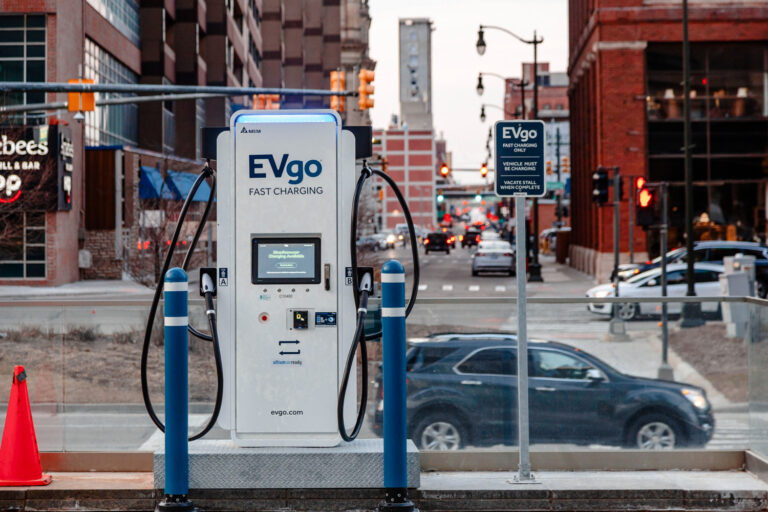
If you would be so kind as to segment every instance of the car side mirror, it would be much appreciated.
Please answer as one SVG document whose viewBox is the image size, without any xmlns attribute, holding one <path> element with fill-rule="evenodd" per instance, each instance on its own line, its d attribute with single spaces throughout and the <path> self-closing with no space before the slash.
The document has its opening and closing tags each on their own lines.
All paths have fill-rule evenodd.
<svg viewBox="0 0 768 512">
<path fill-rule="evenodd" d="M 656 279 L 650 279 L 646 284 L 646 286 L 651 286 L 649 287 L 657 286 L 658 283 L 657 283 Z"/>
<path fill-rule="evenodd" d="M 604 375 L 599 369 L 595 368 L 590 368 L 589 370 L 588 368 L 586 375 L 587 379 L 591 380 L 592 381 L 601 381 L 605 380 L 605 376 Z"/>
</svg>

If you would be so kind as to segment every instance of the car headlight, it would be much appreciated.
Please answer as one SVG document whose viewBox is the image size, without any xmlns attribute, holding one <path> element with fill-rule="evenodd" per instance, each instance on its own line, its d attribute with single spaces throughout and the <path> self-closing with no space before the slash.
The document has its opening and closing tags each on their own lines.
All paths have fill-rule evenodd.
<svg viewBox="0 0 768 512">
<path fill-rule="evenodd" d="M 700 391 L 688 388 L 681 389 L 681 392 L 697 409 L 706 409 L 709 405 L 707 400 L 703 393 Z"/>
<path fill-rule="evenodd" d="M 389 243 L 393 243 L 395 240 L 395 236 L 392 234 L 391 234 L 387 236 L 386 241 Z"/>
<path fill-rule="evenodd" d="M 594 293 L 594 297 L 599 298 L 603 298 L 608 296 L 612 293 L 608 290 L 601 290 Z"/>
</svg>

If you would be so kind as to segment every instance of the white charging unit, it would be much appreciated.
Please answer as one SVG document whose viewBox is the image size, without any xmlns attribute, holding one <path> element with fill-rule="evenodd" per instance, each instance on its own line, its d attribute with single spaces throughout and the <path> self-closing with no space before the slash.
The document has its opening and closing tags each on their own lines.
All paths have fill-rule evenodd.
<svg viewBox="0 0 768 512">
<path fill-rule="evenodd" d="M 355 136 L 344 130 L 338 114 L 333 110 L 241 111 L 232 114 L 229 129 L 217 138 L 217 313 L 224 374 L 224 393 L 219 425 L 231 431 L 232 440 L 241 447 L 275 446 L 326 447 L 338 445 L 341 439 L 337 430 L 337 399 L 346 356 L 354 334 L 356 315 L 350 270 L 350 222 L 355 179 Z M 344 412 L 347 425 L 355 422 L 356 376 L 352 371 Z"/>
</svg>

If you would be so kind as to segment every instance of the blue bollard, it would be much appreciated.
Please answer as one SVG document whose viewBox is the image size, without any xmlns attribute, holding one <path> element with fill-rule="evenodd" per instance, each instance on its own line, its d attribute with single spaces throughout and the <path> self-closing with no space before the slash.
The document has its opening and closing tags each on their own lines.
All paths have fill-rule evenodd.
<svg viewBox="0 0 768 512">
<path fill-rule="evenodd" d="M 379 511 L 406 511 L 415 510 L 413 503 L 407 498 L 407 456 L 406 357 L 405 292 L 405 270 L 398 260 L 390 260 L 383 266 L 381 275 L 382 291 L 382 319 L 383 381 L 384 408 L 383 413 L 385 501 L 379 507 Z"/>
<path fill-rule="evenodd" d="M 165 478 L 164 498 L 156 510 L 196 510 L 187 497 L 189 490 L 188 423 L 188 279 L 185 271 L 178 267 L 170 269 L 166 274 L 164 281 L 164 337 L 165 359 Z"/>
</svg>

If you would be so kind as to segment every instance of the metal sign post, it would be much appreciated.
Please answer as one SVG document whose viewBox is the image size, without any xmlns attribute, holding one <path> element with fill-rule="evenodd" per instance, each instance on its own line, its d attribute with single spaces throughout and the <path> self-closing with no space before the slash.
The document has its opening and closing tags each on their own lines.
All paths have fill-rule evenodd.
<svg viewBox="0 0 768 512">
<path fill-rule="evenodd" d="M 526 249 L 525 202 L 527 197 L 542 197 L 545 192 L 545 181 L 544 156 L 545 140 L 544 123 L 540 121 L 498 121 L 494 127 L 494 133 L 496 153 L 496 195 L 500 197 L 515 197 L 516 237 L 516 251 L 517 317 L 518 322 L 517 335 L 518 417 L 519 461 L 518 473 L 514 481 L 520 483 L 536 483 L 531 471 L 529 445 L 529 422 L 527 332 L 526 303 Z"/>
</svg>

